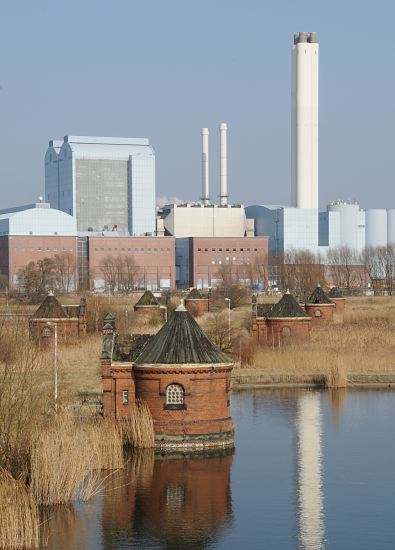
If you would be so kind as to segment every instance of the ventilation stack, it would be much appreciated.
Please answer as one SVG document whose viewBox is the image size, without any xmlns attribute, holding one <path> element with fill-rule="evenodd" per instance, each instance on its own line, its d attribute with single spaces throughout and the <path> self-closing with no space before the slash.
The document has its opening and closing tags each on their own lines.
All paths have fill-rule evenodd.
<svg viewBox="0 0 395 550">
<path fill-rule="evenodd" d="M 202 195 L 201 199 L 203 204 L 210 204 L 209 191 L 209 140 L 209 132 L 208 128 L 203 128 L 201 133 L 202 137 Z"/>
<path fill-rule="evenodd" d="M 220 206 L 226 206 L 228 203 L 227 175 L 227 123 L 221 123 L 220 126 Z"/>
<path fill-rule="evenodd" d="M 292 59 L 292 206 L 300 208 L 318 208 L 318 105 L 319 83 L 319 46 L 316 33 L 300 32 L 294 36 Z"/>
</svg>

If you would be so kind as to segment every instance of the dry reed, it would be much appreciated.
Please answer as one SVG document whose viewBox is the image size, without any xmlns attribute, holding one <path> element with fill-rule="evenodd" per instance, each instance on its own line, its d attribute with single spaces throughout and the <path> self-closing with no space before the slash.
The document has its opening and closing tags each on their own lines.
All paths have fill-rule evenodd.
<svg viewBox="0 0 395 550">
<path fill-rule="evenodd" d="M 23 482 L 14 479 L 9 473 L 4 470 L 0 470 L 0 548 L 6 550 L 10 549 L 35 548 L 39 548 L 39 520 L 37 506 L 30 490 Z"/>
<path fill-rule="evenodd" d="M 123 419 L 121 423 L 122 431 L 125 444 L 138 449 L 148 449 L 154 447 L 154 433 L 153 420 L 148 405 L 142 400 L 136 398 L 136 404 L 131 415 Z"/>
<path fill-rule="evenodd" d="M 75 500 L 88 500 L 100 488 L 101 470 L 123 467 L 122 438 L 119 429 L 105 421 L 95 420 L 87 422 L 75 421 L 64 413 L 55 418 L 51 426 L 41 432 L 34 443 L 31 452 L 31 485 L 33 493 L 38 503 L 44 505 L 50 505 L 66 503 Z"/>
</svg>

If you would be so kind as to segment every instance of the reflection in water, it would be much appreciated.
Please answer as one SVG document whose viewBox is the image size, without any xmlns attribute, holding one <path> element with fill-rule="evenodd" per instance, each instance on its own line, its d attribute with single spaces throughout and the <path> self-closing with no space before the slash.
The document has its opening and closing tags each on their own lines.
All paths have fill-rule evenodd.
<svg viewBox="0 0 395 550">
<path fill-rule="evenodd" d="M 103 505 L 103 525 L 104 547 L 108 550 L 121 547 L 130 548 L 140 548 L 150 541 L 159 543 L 161 548 L 175 549 L 184 548 L 199 549 L 211 544 L 223 527 L 231 522 L 232 510 L 230 480 L 232 453 L 222 451 L 214 456 L 196 456 L 170 455 L 155 457 L 148 453 L 132 456 L 127 469 L 123 474 L 111 479 L 106 487 Z"/>
<path fill-rule="evenodd" d="M 297 442 L 297 473 L 298 477 L 297 490 L 298 514 L 297 520 L 298 528 L 299 548 L 305 550 L 318 550 L 324 547 L 323 541 L 325 532 L 323 506 L 322 463 L 321 438 L 321 416 L 320 395 L 318 391 L 301 394 L 298 400 L 298 407 L 296 420 Z"/>
<path fill-rule="evenodd" d="M 327 393 L 330 406 L 337 424 L 340 422 L 341 417 L 342 413 L 345 403 L 347 392 L 346 388 L 338 388 L 336 389 L 328 389 Z"/>
</svg>

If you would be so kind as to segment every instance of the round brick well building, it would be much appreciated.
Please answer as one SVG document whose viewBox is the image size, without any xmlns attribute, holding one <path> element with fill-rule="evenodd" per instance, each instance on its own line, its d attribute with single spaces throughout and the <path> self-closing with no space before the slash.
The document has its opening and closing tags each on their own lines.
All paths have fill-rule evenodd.
<svg viewBox="0 0 395 550">
<path fill-rule="evenodd" d="M 195 448 L 214 447 L 224 447 L 233 445 L 234 429 L 230 411 L 230 397 L 232 362 L 209 339 L 185 307 L 181 304 L 163 327 L 148 343 L 134 365 L 134 373 L 136 397 L 145 401 L 150 409 L 154 423 L 156 446 L 162 448 L 191 447 Z"/>
</svg>

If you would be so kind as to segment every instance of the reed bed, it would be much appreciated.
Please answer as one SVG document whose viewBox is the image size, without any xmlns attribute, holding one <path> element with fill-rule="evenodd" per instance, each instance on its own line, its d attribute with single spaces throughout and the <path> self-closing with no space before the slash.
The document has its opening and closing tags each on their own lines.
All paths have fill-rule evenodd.
<svg viewBox="0 0 395 550">
<path fill-rule="evenodd" d="M 122 431 L 125 444 L 138 449 L 150 449 L 154 447 L 154 429 L 152 416 L 146 403 L 142 399 L 137 399 L 133 412 L 129 417 L 124 418 L 120 424 L 122 428 Z"/>
<path fill-rule="evenodd" d="M 4 470 L 0 470 L 0 546 L 1 550 L 28 548 L 39 548 L 39 519 L 37 506 L 31 491 L 23 482 L 14 479 L 9 473 Z"/>
<path fill-rule="evenodd" d="M 31 488 L 37 503 L 44 506 L 67 503 L 74 500 L 87 500 L 99 490 L 103 470 L 123 467 L 123 451 L 122 438 L 119 428 L 103 420 L 95 419 L 88 422 L 76 421 L 64 413 L 55 418 L 52 424 L 38 435 L 32 447 L 31 456 Z"/>
<path fill-rule="evenodd" d="M 312 325 L 311 337 L 306 340 L 296 340 L 277 349 L 261 346 L 257 348 L 253 356 L 239 373 L 246 372 L 267 374 L 269 380 L 271 375 L 275 381 L 280 375 L 283 381 L 299 379 L 299 381 L 320 383 L 329 388 L 341 388 L 347 386 L 350 375 L 357 374 L 395 374 L 395 300 L 391 297 L 379 297 L 375 298 L 351 298 L 347 300 L 342 323 L 318 322 Z"/>
</svg>

